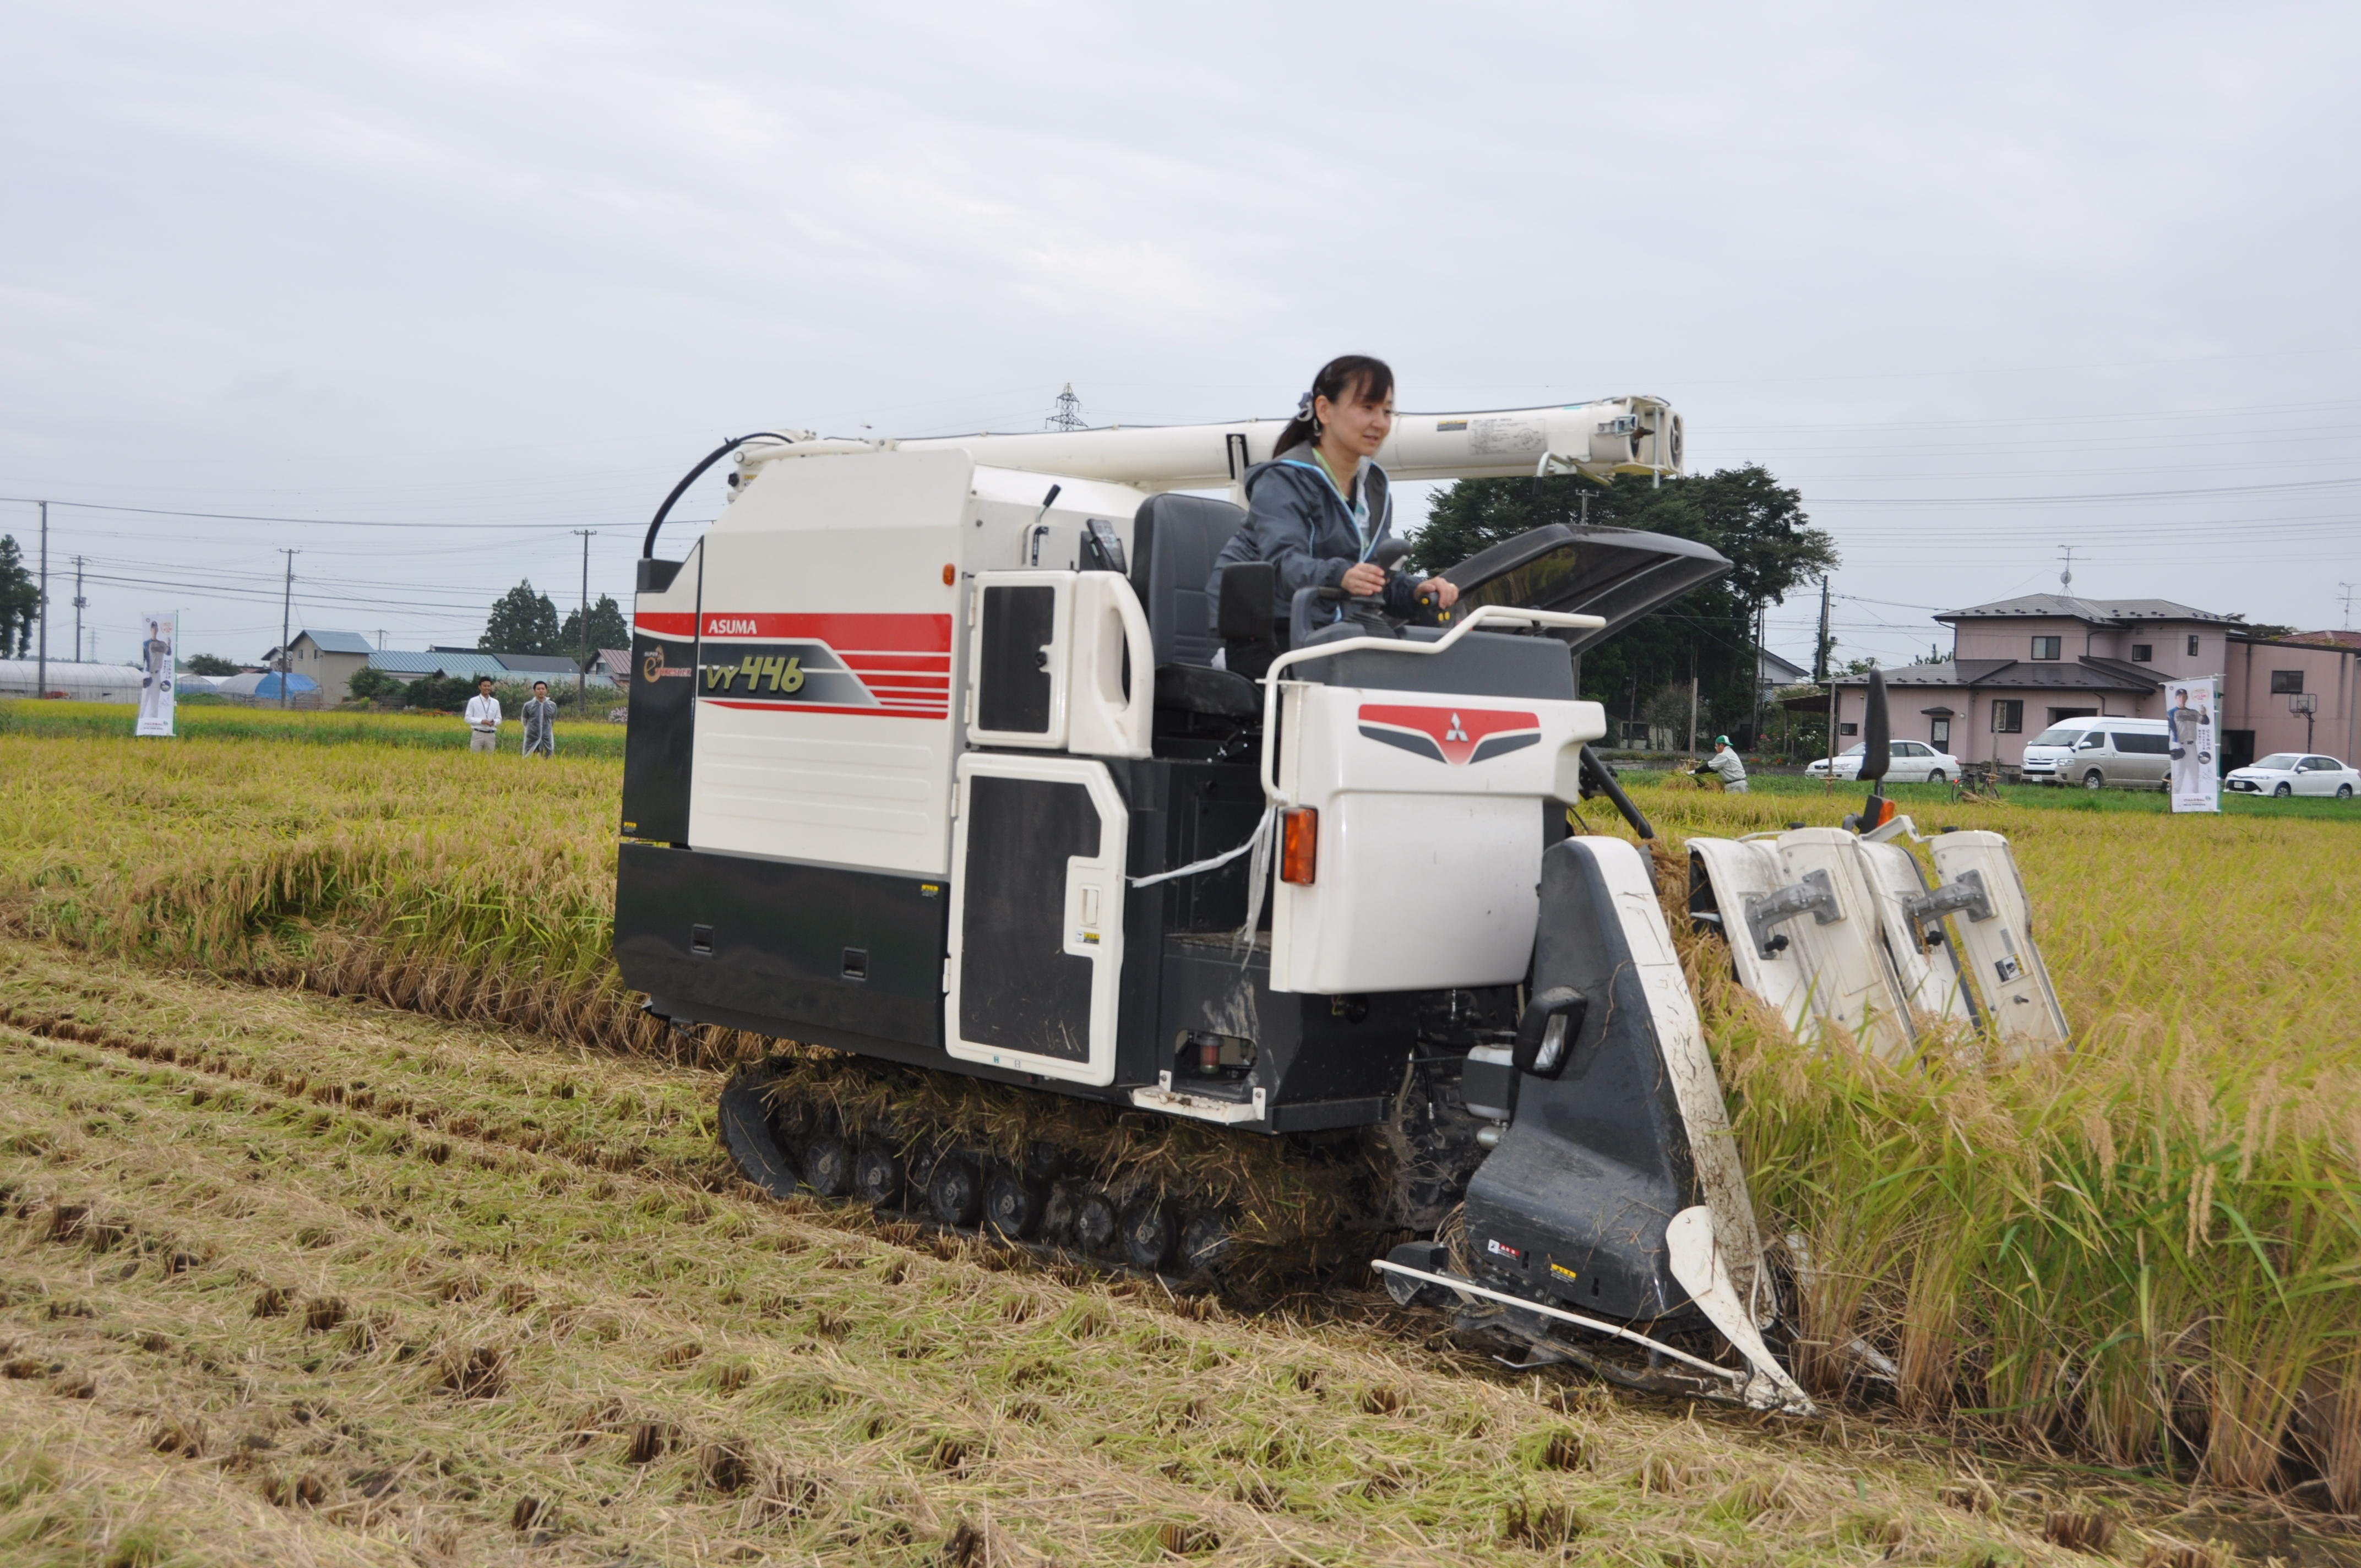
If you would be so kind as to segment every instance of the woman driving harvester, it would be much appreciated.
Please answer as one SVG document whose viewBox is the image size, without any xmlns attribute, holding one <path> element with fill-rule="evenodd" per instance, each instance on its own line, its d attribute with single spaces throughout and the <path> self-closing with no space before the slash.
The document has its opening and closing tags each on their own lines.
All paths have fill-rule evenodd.
<svg viewBox="0 0 2361 1568">
<path fill-rule="evenodd" d="M 1230 565 L 1266 561 L 1274 566 L 1273 638 L 1268 641 L 1224 640 L 1224 664 L 1247 679 L 1261 679 L 1276 652 L 1285 648 L 1294 597 L 1303 587 L 1339 587 L 1350 595 L 1380 598 L 1389 612 L 1408 617 L 1423 591 L 1446 609 L 1457 599 L 1456 586 L 1442 578 L 1411 578 L 1388 570 L 1368 558 L 1389 532 L 1392 514 L 1388 477 L 1373 459 L 1393 429 L 1393 374 L 1384 361 L 1348 354 L 1323 366 L 1278 440 L 1273 460 L 1249 467 L 1244 479 L 1249 508 L 1245 523 L 1223 548 L 1206 584 L 1217 623 L 1224 572 Z"/>
</svg>

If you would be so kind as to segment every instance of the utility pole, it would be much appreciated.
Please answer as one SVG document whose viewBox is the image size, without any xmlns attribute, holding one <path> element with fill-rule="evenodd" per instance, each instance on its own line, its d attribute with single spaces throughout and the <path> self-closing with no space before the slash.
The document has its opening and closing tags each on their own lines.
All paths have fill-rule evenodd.
<svg viewBox="0 0 2361 1568">
<path fill-rule="evenodd" d="M 2073 557 L 2078 547 L 2068 545 L 2060 547 L 2063 565 L 2060 576 L 2061 593 L 2070 594 L 2072 573 Z"/>
<path fill-rule="evenodd" d="M 282 547 L 280 553 L 286 556 L 282 605 L 282 636 L 279 650 L 279 664 L 281 676 L 280 705 L 283 710 L 289 707 L 289 689 L 290 652 L 288 645 L 291 615 L 291 571 L 292 558 L 300 550 Z"/>
<path fill-rule="evenodd" d="M 2344 611 L 2343 628 L 2351 630 L 2351 617 L 2354 599 L 2361 589 L 2352 583 L 2340 583 L 2338 587 L 2342 599 Z"/>
<path fill-rule="evenodd" d="M 48 547 L 47 501 L 38 502 L 40 522 L 40 577 L 38 607 L 40 618 L 36 697 L 47 696 Z"/>
<path fill-rule="evenodd" d="M 590 647 L 587 597 L 588 542 L 597 530 L 571 530 L 583 539 L 582 576 L 578 616 L 578 623 L 581 643 L 581 656 L 577 674 L 577 718 L 587 713 L 587 672 L 590 655 Z M 1067 393 L 1071 397 L 1071 385 Z"/>
<path fill-rule="evenodd" d="M 1813 679 L 1816 684 L 1827 682 L 1828 675 L 1830 598 L 1828 580 L 1824 576 L 1821 580 L 1821 600 L 1817 637 Z"/>
<path fill-rule="evenodd" d="M 82 612 L 88 602 L 83 596 L 83 574 L 84 557 L 77 554 L 73 558 L 75 568 L 75 594 L 71 602 L 75 612 L 74 656 L 77 662 L 83 658 Z"/>
</svg>

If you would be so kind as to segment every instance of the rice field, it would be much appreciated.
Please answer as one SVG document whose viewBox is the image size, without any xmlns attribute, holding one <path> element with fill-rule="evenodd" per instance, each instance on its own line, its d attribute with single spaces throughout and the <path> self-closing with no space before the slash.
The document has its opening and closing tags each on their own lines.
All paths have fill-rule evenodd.
<svg viewBox="0 0 2361 1568">
<path fill-rule="evenodd" d="M 1766 1234 L 1788 1238 L 1801 1293 L 1800 1370 L 1816 1391 L 1886 1426 L 1996 1453 L 2100 1466 L 2123 1476 L 2275 1497 L 2291 1509 L 2361 1515 L 2361 1032 L 2352 1021 L 2361 985 L 2353 910 L 2361 906 L 2361 822 L 2265 811 L 2207 819 L 2044 804 L 1960 804 L 1900 791 L 1923 823 L 2002 830 L 2015 841 L 2080 1047 L 2071 1056 L 1998 1072 L 1935 1058 L 1900 1071 L 1804 1052 L 1729 986 L 1707 945 L 1689 948 Z M 562 1046 L 664 1056 L 663 1072 L 692 1075 L 750 1046 L 708 1036 L 686 1054 L 641 1020 L 606 963 L 616 764 L 579 753 L 536 766 L 418 748 L 194 737 L 168 746 L 0 729 L 0 927 L 112 959 L 377 1000 L 447 1020 L 523 1028 Z M 1666 839 L 1833 820 L 1855 792 L 1724 795 L 1639 782 L 1634 792 Z M 1894 1364 L 1888 1382 L 1856 1341 Z"/>
</svg>

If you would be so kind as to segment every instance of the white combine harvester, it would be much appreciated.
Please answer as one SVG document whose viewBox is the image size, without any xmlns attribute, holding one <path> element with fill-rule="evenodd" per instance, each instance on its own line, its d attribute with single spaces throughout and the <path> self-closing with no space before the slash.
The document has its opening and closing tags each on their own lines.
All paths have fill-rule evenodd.
<svg viewBox="0 0 2361 1568">
<path fill-rule="evenodd" d="M 1730 567 L 1697 543 L 1619 529 L 1541 528 L 1451 570 L 1464 595 L 1449 625 L 1390 625 L 1367 604 L 1282 652 L 1260 687 L 1213 665 L 1216 624 L 1269 627 L 1269 569 L 1232 568 L 1217 607 L 1203 593 L 1213 559 L 1244 518 L 1218 491 L 1269 455 L 1279 421 L 873 443 L 777 432 L 727 442 L 681 482 L 652 524 L 638 584 L 616 914 L 617 962 L 657 1014 L 1226 1130 L 1359 1162 L 1374 1194 L 1362 1230 L 1428 1236 L 1378 1261 L 1398 1299 L 1457 1309 L 1543 1360 L 1578 1360 L 1620 1379 L 1799 1410 L 1809 1403 L 1764 1343 L 1776 1299 L 1711 1061 L 1643 851 L 1623 839 L 1570 834 L 1566 806 L 1597 791 L 1646 828 L 1588 747 L 1607 727 L 1576 682 L 1580 649 Z M 1162 1184 L 1128 1183 L 1047 1150 L 1014 1165 L 894 1113 L 860 1124 L 785 1102 L 770 1065 L 744 1072 L 723 1098 L 723 1135 L 746 1174 L 773 1188 L 919 1203 L 938 1220 L 1187 1275 L 1217 1266 L 1235 1216 Z M 1401 416 L 1379 460 L 1396 478 L 1678 472 L 1680 422 L 1660 400 L 1627 398 L 1554 409 Z M 682 561 L 655 555 L 664 515 L 697 475 L 734 454 L 728 508 Z M 1741 843 L 1706 855 L 1754 879 L 1719 904 L 1791 932 L 1787 867 Z M 1581 1349 L 1585 1334 L 1644 1349 L 1645 1368 Z M 1934 1009 L 1941 983 L 1919 976 L 1902 1000 Z M 1865 934 L 1879 905 L 1839 908 Z"/>
</svg>

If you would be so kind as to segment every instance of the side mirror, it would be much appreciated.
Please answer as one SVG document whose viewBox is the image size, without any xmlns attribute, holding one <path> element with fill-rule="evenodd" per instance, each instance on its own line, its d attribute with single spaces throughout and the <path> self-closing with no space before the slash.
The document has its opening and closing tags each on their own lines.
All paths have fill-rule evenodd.
<svg viewBox="0 0 2361 1568">
<path fill-rule="evenodd" d="M 1560 986 L 1546 990 L 1532 999 L 1520 1019 L 1512 1060 L 1520 1070 L 1554 1080 L 1564 1069 L 1587 1015 L 1587 996 L 1574 988 Z"/>
<path fill-rule="evenodd" d="M 1873 668 L 1870 671 L 1866 707 L 1862 725 L 1863 759 L 1859 775 L 1861 780 L 1873 782 L 1883 778 L 1889 770 L 1891 756 L 1891 733 L 1889 702 L 1884 678 L 1881 669 Z"/>
</svg>

